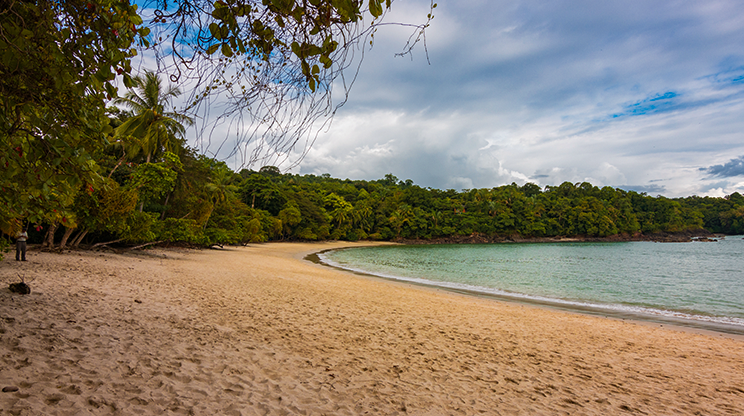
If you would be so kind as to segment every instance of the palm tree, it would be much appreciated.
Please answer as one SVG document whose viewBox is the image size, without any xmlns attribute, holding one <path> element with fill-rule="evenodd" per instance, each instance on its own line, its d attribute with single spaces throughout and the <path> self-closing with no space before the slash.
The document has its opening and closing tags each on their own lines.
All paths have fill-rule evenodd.
<svg viewBox="0 0 744 416">
<path fill-rule="evenodd" d="M 413 210 L 411 206 L 407 204 L 402 204 L 390 215 L 389 221 L 396 229 L 396 237 L 400 237 L 403 225 L 407 224 L 411 225 L 411 222 L 415 219 L 415 215 Z"/>
<path fill-rule="evenodd" d="M 336 224 L 336 229 L 343 233 L 345 233 L 352 224 L 353 218 L 353 205 L 345 200 L 344 198 L 334 193 L 332 193 L 324 197 L 324 203 L 327 210 L 328 210 L 332 220 L 332 223 Z"/>
<path fill-rule="evenodd" d="M 239 189 L 233 182 L 238 176 L 223 163 L 219 163 L 214 166 L 211 173 L 210 181 L 205 184 L 205 190 L 209 197 L 212 204 L 207 217 L 202 228 L 205 229 L 210 217 L 217 205 L 231 198 Z"/>
<path fill-rule="evenodd" d="M 181 90 L 177 87 L 170 85 L 165 90 L 157 74 L 151 71 L 146 71 L 144 75 L 133 78 L 133 87 L 123 97 L 115 99 L 114 103 L 127 107 L 134 115 L 116 128 L 116 135 L 120 137 L 132 137 L 128 154 L 132 157 L 144 152 L 147 164 L 163 150 L 175 152 L 177 145 L 176 138 L 184 135 L 186 126 L 190 126 L 194 123 L 190 117 L 171 111 L 166 111 L 166 107 L 170 106 L 172 100 L 181 94 Z"/>
<path fill-rule="evenodd" d="M 361 202 L 358 206 L 354 208 L 351 214 L 352 216 L 353 224 L 363 231 L 368 232 L 371 228 L 371 219 L 373 212 L 373 210 L 369 202 L 365 200 Z"/>
</svg>

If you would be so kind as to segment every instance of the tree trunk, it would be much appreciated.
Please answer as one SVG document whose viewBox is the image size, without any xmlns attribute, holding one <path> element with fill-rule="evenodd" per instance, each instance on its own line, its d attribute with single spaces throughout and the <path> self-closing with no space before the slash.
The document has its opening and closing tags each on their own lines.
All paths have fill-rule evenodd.
<svg viewBox="0 0 744 416">
<path fill-rule="evenodd" d="M 108 176 L 108 178 L 111 178 L 112 175 L 117 169 L 124 161 L 126 157 L 126 152 L 124 152 L 123 156 L 119 160 L 115 167 L 112 169 Z"/>
<path fill-rule="evenodd" d="M 148 246 L 158 244 L 163 242 L 163 240 L 158 240 L 160 241 L 155 241 L 147 243 L 133 247 L 129 248 L 129 250 L 133 250 Z"/>
<path fill-rule="evenodd" d="M 166 199 L 164 203 L 164 207 L 160 218 L 161 221 L 165 219 L 165 216 L 169 200 L 169 199 L 173 192 L 171 192 L 167 194 Z"/>
<path fill-rule="evenodd" d="M 48 246 L 49 230 L 48 228 L 47 231 L 44 235 L 41 246 L 43 247 L 47 247 Z"/>
<path fill-rule="evenodd" d="M 152 157 L 152 153 L 150 151 L 147 155 L 146 159 L 146 163 L 150 163 Z M 141 201 L 139 207 L 139 212 L 143 212 L 144 202 L 145 201 Z"/>
<path fill-rule="evenodd" d="M 81 231 L 76 237 L 73 242 L 73 247 L 77 248 L 84 237 L 87 235 L 88 231 L 89 230 L 81 230 Z"/>
<path fill-rule="evenodd" d="M 122 241 L 122 239 L 118 239 L 116 240 L 105 242 L 101 242 L 97 243 L 90 247 L 90 250 L 102 246 L 106 246 L 109 244 L 117 243 L 118 242 Z"/>
<path fill-rule="evenodd" d="M 76 234 L 72 237 L 71 246 L 75 246 L 75 243 L 78 239 L 83 233 L 85 231 L 82 228 L 78 230 L 77 234 Z"/>
<path fill-rule="evenodd" d="M 60 244 L 60 248 L 62 249 L 66 248 L 66 245 L 69 238 L 73 232 L 75 228 L 71 228 L 65 227 L 65 232 L 61 240 Z"/>
<path fill-rule="evenodd" d="M 58 226 L 56 222 L 54 223 L 53 223 L 49 226 L 48 231 L 46 235 L 45 242 L 43 243 L 43 247 L 54 248 L 54 237 L 56 230 Z"/>
<path fill-rule="evenodd" d="M 205 229 L 208 222 L 214 209 L 215 205 L 213 204 L 204 223 L 202 228 L 203 230 Z"/>
</svg>

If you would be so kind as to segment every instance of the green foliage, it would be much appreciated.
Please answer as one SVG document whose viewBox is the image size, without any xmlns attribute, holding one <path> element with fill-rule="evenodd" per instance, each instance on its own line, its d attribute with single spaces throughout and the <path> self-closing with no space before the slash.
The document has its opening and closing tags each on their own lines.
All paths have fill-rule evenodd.
<svg viewBox="0 0 744 416">
<path fill-rule="evenodd" d="M 161 198 L 165 193 L 173 191 L 178 173 L 163 163 L 145 163 L 138 166 L 132 175 L 132 179 L 131 186 L 138 190 L 143 201 Z"/>
<path fill-rule="evenodd" d="M 263 1 L 262 5 L 246 3 L 226 3 L 220 0 L 215 2 L 211 16 L 215 20 L 208 25 L 208 31 L 211 36 L 205 47 L 206 54 L 211 55 L 219 51 L 227 58 L 231 58 L 235 55 L 247 55 L 267 61 L 274 55 L 281 55 L 291 51 L 300 61 L 300 69 L 314 92 L 319 82 L 319 64 L 328 69 L 333 63 L 333 54 L 339 45 L 339 41 L 333 37 L 340 35 L 334 29 L 358 22 L 362 18 L 361 2 L 349 0 L 322 0 L 307 2 L 298 2 L 291 0 L 279 0 Z M 374 19 L 382 16 L 383 6 L 379 0 L 370 0 L 369 5 L 369 12 Z M 299 30 L 304 36 L 286 36 Z M 390 4 L 388 1 L 384 7 L 389 8 Z"/>
<path fill-rule="evenodd" d="M 143 22 L 136 13 L 137 6 L 114 0 L 92 0 L 88 1 L 65 1 L 9 2 L 0 14 L 0 149 L 2 169 L 0 203 L 5 207 L 0 214 L 0 224 L 4 230 L 11 228 L 20 221 L 39 223 L 49 220 L 46 213 L 69 208 L 80 188 L 97 185 L 100 179 L 93 154 L 103 147 L 105 134 L 111 130 L 105 112 L 104 99 L 117 95 L 113 81 L 117 73 L 121 73 L 127 83 L 131 57 L 137 52 L 130 48 L 137 37 L 147 35 L 148 29 L 136 27 Z"/>
<path fill-rule="evenodd" d="M 158 227 L 160 231 L 156 239 L 168 242 L 180 242 L 194 244 L 204 244 L 204 237 L 199 226 L 195 220 L 191 219 L 166 218 Z"/>
<path fill-rule="evenodd" d="M 533 184 L 511 184 L 489 189 L 476 189 L 464 191 L 425 189 L 389 175 L 378 181 L 351 181 L 322 176 L 283 174 L 271 166 L 238 176 L 223 162 L 196 155 L 191 149 L 178 149 L 180 156 L 163 151 L 157 163 L 126 164 L 116 182 L 113 178 L 99 179 L 95 186 L 87 184 L 67 191 L 75 200 L 60 203 L 50 212 L 40 211 L 39 222 L 51 225 L 58 223 L 94 234 L 93 240 L 114 236 L 131 245 L 157 241 L 202 245 L 245 244 L 276 240 L 368 240 L 463 238 L 478 235 L 488 237 L 553 237 L 557 236 L 601 238 L 622 234 L 632 236 L 640 233 L 677 232 L 706 228 L 713 232 L 744 233 L 744 197 L 735 193 L 726 198 L 694 197 L 675 199 L 655 197 L 608 187 L 599 188 L 587 183 L 567 183 L 542 189 Z M 142 211 L 135 209 L 138 200 L 148 200 Z"/>
<path fill-rule="evenodd" d="M 119 234 L 124 241 L 128 243 L 143 243 L 153 241 L 155 241 L 159 231 L 158 226 L 159 226 L 156 213 L 132 211 L 126 219 L 126 226 Z"/>
<path fill-rule="evenodd" d="M 75 201 L 76 214 L 80 223 L 84 228 L 95 231 L 103 231 L 116 234 L 125 231 L 128 226 L 129 214 L 133 212 L 139 195 L 136 190 L 122 186 L 108 178 L 98 190 L 80 192 Z"/>
<path fill-rule="evenodd" d="M 299 207 L 295 201 L 289 201 L 285 206 L 279 213 L 278 218 L 280 220 L 283 227 L 283 236 L 292 234 L 293 227 L 300 223 L 302 219 L 302 214 Z"/>
<path fill-rule="evenodd" d="M 262 174 L 253 174 L 241 183 L 240 190 L 242 201 L 253 208 L 266 210 L 272 213 L 272 215 L 277 215 L 287 200 L 281 191 L 279 185 L 273 182 L 269 176 Z"/>
<path fill-rule="evenodd" d="M 293 184 L 275 167 L 264 167 L 257 173 L 236 175 L 223 163 L 197 156 L 184 145 L 183 134 L 193 119 L 170 109 L 180 88 L 164 84 L 154 72 L 131 75 L 131 61 L 138 47 L 159 46 L 161 39 L 149 38 L 150 28 L 143 28 L 137 5 L 117 0 L 42 1 L 7 3 L 0 14 L 0 189 L 0 231 L 12 235 L 22 226 L 47 224 L 52 231 L 60 224 L 66 226 L 65 242 L 74 229 L 76 245 L 89 233 L 96 239 L 115 236 L 131 244 L 155 240 L 203 244 L 256 242 L 280 238 L 298 239 L 365 238 L 390 214 L 388 207 L 397 206 L 400 195 L 388 201 L 384 183 L 341 183 L 324 175 L 313 189 L 308 180 Z M 390 7 L 391 1 L 313 0 L 304 3 L 293 0 L 217 1 L 211 5 L 183 0 L 175 8 L 162 1 L 155 4 L 153 24 L 174 42 L 168 53 L 181 63 L 171 81 L 194 69 L 200 80 L 190 110 L 212 94 L 229 93 L 232 99 L 227 117 L 247 108 L 260 124 L 271 118 L 267 136 L 278 132 L 291 144 L 308 129 L 306 121 L 331 112 L 304 99 L 317 89 L 329 94 L 331 82 L 347 67 L 347 52 L 374 30 L 374 25 Z M 298 128 L 288 127 L 273 113 L 279 108 L 288 120 L 299 120 Z M 253 113 L 252 103 L 259 100 L 268 114 Z M 112 101 L 129 111 L 106 109 L 106 103 Z M 116 85 L 122 85 L 129 90 L 120 98 Z M 373 25 L 361 24 L 365 14 L 372 18 Z M 411 222 L 414 232 L 422 227 L 420 221 Z M 198 64 L 214 63 L 211 72 Z M 287 110 L 296 100 L 299 110 Z M 212 61 L 208 55 L 221 54 Z"/>
<path fill-rule="evenodd" d="M 711 222 L 712 209 L 703 210 L 699 207 L 716 206 L 717 224 L 729 230 L 744 229 L 744 199 L 737 194 L 729 198 L 681 199 L 656 198 L 608 187 L 599 188 L 587 183 L 576 184 L 566 183 L 543 190 L 533 184 L 518 185 L 512 184 L 490 189 L 477 189 L 460 192 L 426 189 L 398 180 L 392 174 L 379 181 L 362 181 L 340 180 L 324 176 L 282 174 L 272 167 L 242 176 L 235 175 L 223 164 L 205 160 L 201 164 L 211 172 L 202 176 L 201 194 L 213 213 L 206 223 L 189 219 L 190 228 L 172 221 L 174 230 L 168 240 L 199 241 L 203 244 L 223 244 L 253 243 L 274 240 L 314 240 L 335 239 L 355 241 L 360 239 L 385 240 L 400 238 L 431 239 L 474 235 L 510 237 L 516 235 L 531 237 L 578 236 L 600 238 L 621 234 L 634 235 L 638 233 L 673 232 L 698 229 Z M 213 184 L 218 177 L 230 178 L 232 187 L 225 198 L 215 198 Z M 205 224 L 202 235 L 193 228 L 193 224 Z M 193 166 L 188 160 L 183 166 Z M 187 167 L 181 175 L 189 173 Z"/>
</svg>

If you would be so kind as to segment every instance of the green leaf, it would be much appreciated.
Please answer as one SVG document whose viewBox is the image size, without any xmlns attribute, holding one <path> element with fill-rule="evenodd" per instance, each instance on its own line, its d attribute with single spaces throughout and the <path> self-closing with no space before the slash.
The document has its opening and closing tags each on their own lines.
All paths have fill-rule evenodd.
<svg viewBox="0 0 744 416">
<path fill-rule="evenodd" d="M 359 5 L 362 3 L 351 0 L 336 0 L 332 2 L 334 6 L 337 10 L 339 15 L 342 19 L 342 21 L 357 21 L 359 16 Z"/>
<path fill-rule="evenodd" d="M 221 47 L 221 51 L 223 55 L 227 57 L 231 57 L 233 56 L 233 52 L 231 48 L 227 43 L 223 43 Z"/>
<path fill-rule="evenodd" d="M 372 15 L 374 18 L 378 18 L 383 12 L 383 10 L 379 0 L 369 0 L 369 10 Z"/>
<path fill-rule="evenodd" d="M 216 39 L 221 40 L 221 36 L 220 29 L 219 25 L 213 22 L 214 23 L 210 23 L 209 28 L 209 30 L 212 36 Z"/>
<path fill-rule="evenodd" d="M 116 97 L 118 96 L 118 92 L 116 87 L 115 87 L 110 83 L 106 83 L 105 88 L 107 93 L 112 97 Z"/>
<path fill-rule="evenodd" d="M 126 88 L 132 88 L 133 84 L 132 79 L 130 75 L 126 73 L 124 73 L 123 76 L 123 82 Z"/>
<path fill-rule="evenodd" d="M 213 44 L 215 45 L 211 45 L 207 50 L 206 53 L 210 55 L 214 54 L 217 50 L 219 48 L 219 44 Z"/>
<path fill-rule="evenodd" d="M 294 2 L 293 0 L 272 0 L 272 4 L 277 8 L 280 13 L 287 14 L 291 13 Z"/>
<path fill-rule="evenodd" d="M 323 43 L 322 50 L 322 54 L 326 55 L 326 56 L 335 51 L 339 43 L 333 40 L 332 39 L 331 35 L 328 35 L 324 41 Z"/>
<path fill-rule="evenodd" d="M 309 81 L 309 86 L 312 92 L 315 92 L 316 88 L 316 81 L 314 78 L 310 78 Z"/>
<path fill-rule="evenodd" d="M 304 7 L 297 6 L 292 12 L 292 16 L 295 20 L 297 23 L 301 24 L 303 20 L 303 14 L 304 16 L 306 12 L 304 8 Z"/>
<path fill-rule="evenodd" d="M 235 16 L 239 17 L 243 17 L 247 15 L 251 12 L 251 6 L 249 5 L 243 5 L 238 7 L 235 11 Z"/>
<path fill-rule="evenodd" d="M 310 69 L 309 64 L 305 61 L 303 60 L 301 63 L 301 67 L 303 75 L 307 76 L 305 77 L 310 77 Z"/>
<path fill-rule="evenodd" d="M 333 62 L 332 61 L 330 58 L 324 55 L 319 58 L 320 63 L 322 63 L 325 69 L 327 69 L 331 67 Z"/>
<path fill-rule="evenodd" d="M 221 0 L 217 0 L 214 4 L 215 9 L 213 10 L 212 15 L 215 19 L 222 20 L 230 13 L 229 9 L 227 8 Z"/>
<path fill-rule="evenodd" d="M 322 52 L 321 48 L 316 45 L 311 44 L 307 44 L 307 55 L 309 56 L 313 56 L 320 55 Z"/>
</svg>

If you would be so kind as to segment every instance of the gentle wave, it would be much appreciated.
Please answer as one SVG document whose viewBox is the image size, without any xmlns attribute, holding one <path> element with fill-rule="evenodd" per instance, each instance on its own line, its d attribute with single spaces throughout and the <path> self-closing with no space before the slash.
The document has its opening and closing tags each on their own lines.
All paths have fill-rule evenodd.
<svg viewBox="0 0 744 416">
<path fill-rule="evenodd" d="M 744 319 L 732 317 L 710 316 L 692 314 L 676 311 L 617 304 L 605 304 L 575 301 L 505 291 L 497 289 L 452 282 L 434 281 L 422 278 L 406 277 L 378 272 L 374 272 L 350 266 L 336 262 L 329 258 L 327 254 L 337 250 L 332 250 L 325 252 L 317 253 L 320 262 L 329 266 L 353 272 L 394 280 L 409 282 L 428 286 L 458 291 L 470 292 L 474 294 L 488 295 L 511 299 L 562 307 L 574 310 L 592 310 L 631 316 L 668 318 L 674 320 L 687 321 L 739 327 L 744 331 Z"/>
</svg>

